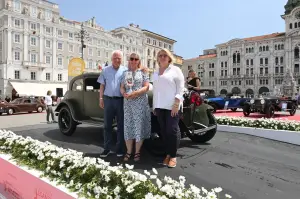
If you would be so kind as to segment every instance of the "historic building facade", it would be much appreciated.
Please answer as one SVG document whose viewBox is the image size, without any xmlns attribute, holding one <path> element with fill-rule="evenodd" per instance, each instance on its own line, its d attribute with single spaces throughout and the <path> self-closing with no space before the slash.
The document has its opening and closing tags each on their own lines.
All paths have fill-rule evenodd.
<svg viewBox="0 0 300 199">
<path fill-rule="evenodd" d="M 240 39 L 233 39 L 225 43 L 216 45 L 216 48 L 204 51 L 204 55 L 191 59 L 184 60 L 183 65 L 183 70 L 186 77 L 189 67 L 197 71 L 202 80 L 202 88 L 212 89 L 218 94 L 232 93 L 248 95 L 256 94 L 264 92 L 272 91 L 277 87 L 281 86 L 286 73 L 291 71 L 299 89 L 300 83 L 300 69 L 299 71 L 300 57 L 300 0 L 296 1 L 288 1 L 285 7 L 287 12 L 281 16 L 285 21 L 286 27 L 286 31 L 282 33 L 277 33 Z M 214 74 L 212 71 L 212 63 L 214 63 Z"/>
<path fill-rule="evenodd" d="M 66 19 L 61 16 L 59 6 L 46 0 L 3 0 L 0 4 L 0 97 L 17 93 L 21 95 L 45 95 L 47 90 L 52 90 L 55 95 L 57 88 L 63 88 L 64 93 L 67 89 L 68 73 L 68 64 L 70 59 L 82 56 L 81 44 L 77 34 L 81 29 L 82 23 Z M 138 53 L 142 59 L 142 64 L 152 68 L 156 66 L 155 57 L 158 50 L 165 47 L 173 51 L 174 45 L 176 41 L 161 35 L 142 29 L 138 25 L 130 24 L 129 26 L 117 28 L 111 31 L 107 31 L 96 23 L 95 17 L 83 23 L 83 27 L 87 32 L 89 36 L 85 41 L 86 47 L 83 51 L 83 55 L 86 65 L 86 71 L 98 71 L 100 67 L 110 63 L 111 52 L 118 49 L 124 51 L 123 64 L 127 65 L 128 56 L 132 52 Z M 39 89 L 42 86 L 33 86 L 38 84 L 43 84 L 43 90 Z M 30 86 L 25 85 L 30 82 Z"/>
</svg>

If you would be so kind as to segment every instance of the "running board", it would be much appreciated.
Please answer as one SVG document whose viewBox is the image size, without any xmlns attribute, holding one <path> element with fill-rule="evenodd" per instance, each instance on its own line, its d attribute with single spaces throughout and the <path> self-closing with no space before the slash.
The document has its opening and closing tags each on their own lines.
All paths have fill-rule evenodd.
<svg viewBox="0 0 300 199">
<path fill-rule="evenodd" d="M 91 120 L 80 120 L 82 121 L 78 121 L 80 122 L 78 123 L 90 125 L 98 127 L 104 127 L 104 123 L 102 122 Z"/>
<path fill-rule="evenodd" d="M 215 129 L 217 129 L 217 125 L 213 125 L 213 126 L 208 127 L 196 130 L 195 129 L 193 133 L 190 129 L 190 133 L 193 134 L 200 134 L 207 131 Z"/>
</svg>

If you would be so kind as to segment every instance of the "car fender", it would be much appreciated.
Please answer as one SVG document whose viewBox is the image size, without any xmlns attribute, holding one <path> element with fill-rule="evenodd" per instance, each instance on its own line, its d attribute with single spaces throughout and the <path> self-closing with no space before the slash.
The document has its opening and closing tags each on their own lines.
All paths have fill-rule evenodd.
<svg viewBox="0 0 300 199">
<path fill-rule="evenodd" d="M 80 107 L 75 101 L 71 100 L 63 100 L 63 101 L 59 103 L 55 110 L 55 112 L 59 112 L 63 106 L 67 106 L 70 110 L 72 118 L 77 122 L 80 120 L 74 116 L 76 115 L 80 115 L 80 111 L 81 112 L 79 108 Z"/>
</svg>

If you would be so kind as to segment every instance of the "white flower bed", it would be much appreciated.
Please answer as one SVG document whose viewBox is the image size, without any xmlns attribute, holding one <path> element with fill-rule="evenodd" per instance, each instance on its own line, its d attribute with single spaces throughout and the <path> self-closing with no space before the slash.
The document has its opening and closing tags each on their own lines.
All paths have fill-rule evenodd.
<svg viewBox="0 0 300 199">
<path fill-rule="evenodd" d="M 265 129 L 283 130 L 294 131 L 300 131 L 300 122 L 296 121 L 284 120 L 279 120 L 268 118 L 252 119 L 236 117 L 218 116 L 216 116 L 217 122 L 218 124 L 223 125 L 239 126 L 244 127 L 262 128 Z"/>
<path fill-rule="evenodd" d="M 111 166 L 106 162 L 99 158 L 95 158 L 83 157 L 83 153 L 68 149 L 64 149 L 56 146 L 48 142 L 40 142 L 29 137 L 25 138 L 17 135 L 10 131 L 0 130 L 0 152 L 9 155 L 17 162 L 21 165 L 25 165 L 30 168 L 35 169 L 44 174 L 40 177 L 46 177 L 63 185 L 80 196 L 86 198 L 98 198 L 113 199 L 122 198 L 138 199 L 143 198 L 150 199 L 154 198 L 158 199 L 169 198 L 181 198 L 192 199 L 196 198 L 207 199 L 220 198 L 219 195 L 223 188 L 216 188 L 209 191 L 202 187 L 201 189 L 193 185 L 185 186 L 185 177 L 180 176 L 178 181 L 166 176 L 163 179 L 159 179 L 157 170 L 154 167 L 151 173 L 145 170 L 143 174 L 133 171 L 134 166 L 128 165 Z M 232 197 L 229 195 L 225 194 L 226 199 Z"/>
</svg>

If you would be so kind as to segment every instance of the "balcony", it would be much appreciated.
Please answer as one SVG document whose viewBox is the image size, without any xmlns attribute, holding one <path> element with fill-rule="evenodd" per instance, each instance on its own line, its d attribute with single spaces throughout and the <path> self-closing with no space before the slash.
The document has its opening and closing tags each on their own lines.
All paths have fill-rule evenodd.
<svg viewBox="0 0 300 199">
<path fill-rule="evenodd" d="M 37 62 L 32 62 L 24 61 L 23 63 L 23 67 L 24 67 L 31 70 L 32 69 L 38 69 L 42 70 L 46 68 L 47 67 L 46 64 Z"/>
</svg>

